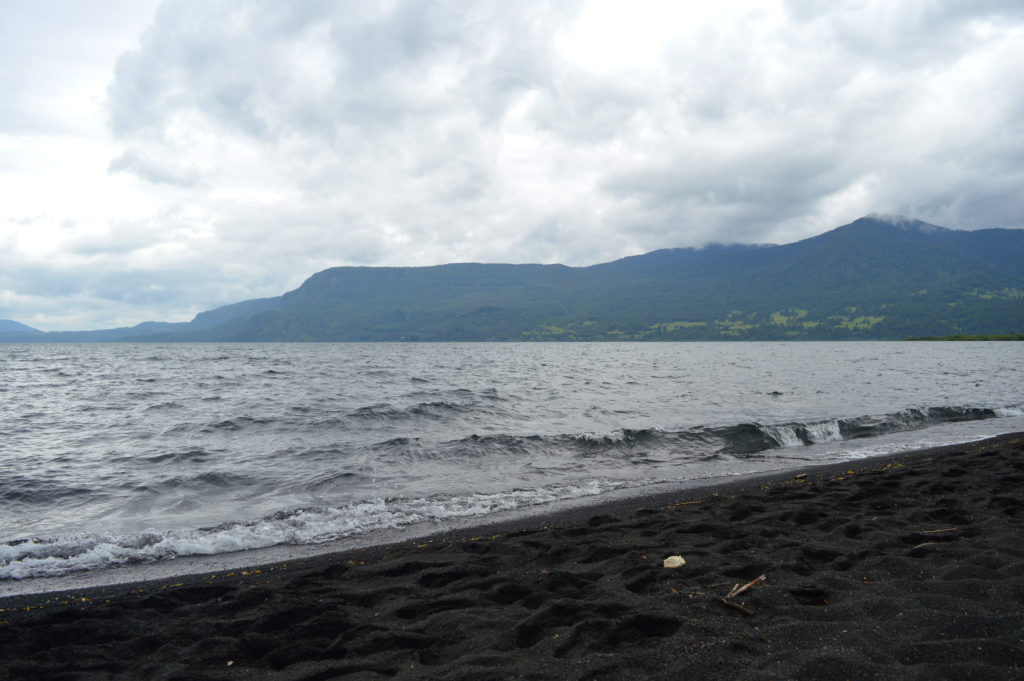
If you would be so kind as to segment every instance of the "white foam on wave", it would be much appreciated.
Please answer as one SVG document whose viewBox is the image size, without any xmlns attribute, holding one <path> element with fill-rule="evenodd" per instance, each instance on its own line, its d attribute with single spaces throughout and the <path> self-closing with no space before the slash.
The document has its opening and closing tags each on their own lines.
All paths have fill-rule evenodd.
<svg viewBox="0 0 1024 681">
<path fill-rule="evenodd" d="M 844 437 L 841 433 L 838 418 L 826 421 L 802 424 L 777 424 L 760 426 L 764 432 L 781 447 L 797 447 L 811 444 L 843 441 Z"/>
<path fill-rule="evenodd" d="M 338 507 L 300 509 L 251 521 L 201 529 L 176 529 L 161 533 L 151 529 L 138 534 L 100 535 L 82 534 L 48 540 L 30 540 L 15 544 L 0 545 L 0 580 L 59 576 L 71 573 L 139 563 L 146 563 L 186 556 L 213 555 L 285 545 L 321 544 L 344 538 L 401 528 L 418 524 L 484 516 L 549 503 L 591 496 L 628 486 L 629 482 L 592 480 L 584 483 L 498 493 L 407 499 L 380 499 Z"/>
<path fill-rule="evenodd" d="M 840 425 L 837 419 L 829 421 L 807 424 L 805 428 L 810 439 L 816 443 L 837 442 L 844 439 L 840 431 Z"/>
<path fill-rule="evenodd" d="M 787 425 L 769 425 L 762 427 L 765 432 L 782 447 L 804 446 L 804 442 L 800 439 L 793 426 Z"/>
</svg>

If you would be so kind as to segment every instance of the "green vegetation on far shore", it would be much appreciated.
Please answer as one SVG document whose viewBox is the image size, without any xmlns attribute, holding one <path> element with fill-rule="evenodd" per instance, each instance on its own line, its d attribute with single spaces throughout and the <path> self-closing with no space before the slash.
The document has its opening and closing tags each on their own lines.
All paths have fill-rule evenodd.
<svg viewBox="0 0 1024 681">
<path fill-rule="evenodd" d="M 1024 341 L 1024 333 L 1016 334 L 980 334 L 976 335 L 956 334 L 945 336 L 911 337 L 904 339 L 910 341 Z"/>
</svg>

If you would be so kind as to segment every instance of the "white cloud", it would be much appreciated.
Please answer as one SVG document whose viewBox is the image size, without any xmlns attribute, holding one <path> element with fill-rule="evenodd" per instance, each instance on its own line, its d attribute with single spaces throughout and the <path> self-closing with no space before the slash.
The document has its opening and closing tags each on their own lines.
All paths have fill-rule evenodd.
<svg viewBox="0 0 1024 681">
<path fill-rule="evenodd" d="M 198 182 L 198 174 L 196 168 L 184 167 L 173 161 L 168 162 L 155 159 L 145 154 L 132 151 L 127 151 L 111 161 L 108 166 L 108 173 L 129 172 L 136 175 L 141 179 L 156 184 L 167 184 L 182 187 L 194 187 Z"/>
<path fill-rule="evenodd" d="M 420 265 L 462 260 L 588 264 L 647 250 L 715 241 L 785 242 L 807 237 L 874 211 L 905 214 L 951 226 L 1024 226 L 1019 198 L 1024 182 L 1024 11 L 1019 2 L 742 2 L 710 3 L 401 0 L 336 3 L 259 0 L 231 3 L 168 0 L 157 5 L 105 2 L 90 14 L 77 3 L 7 3 L 0 13 L 0 83 L 7 94 L 0 106 L 0 243 L 6 246 L 0 256 L 0 314 L 43 328 L 93 328 L 154 318 L 176 321 L 222 303 L 282 293 L 319 269 L 340 264 Z"/>
</svg>

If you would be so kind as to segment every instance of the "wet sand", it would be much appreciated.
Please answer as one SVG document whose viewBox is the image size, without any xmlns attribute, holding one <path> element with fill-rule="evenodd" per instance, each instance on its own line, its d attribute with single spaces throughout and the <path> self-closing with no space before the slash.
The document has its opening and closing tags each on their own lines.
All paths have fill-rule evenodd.
<svg viewBox="0 0 1024 681">
<path fill-rule="evenodd" d="M 305 560 L 152 582 L 0 599 L 0 679 L 900 679 L 1022 679 L 1024 669 L 1024 433 L 984 441 L 809 469 L 715 486 L 573 510 L 553 516 Z M 666 569 L 663 559 L 683 555 L 685 566 Z M 729 599 L 727 593 L 764 575 L 764 579 Z"/>
</svg>

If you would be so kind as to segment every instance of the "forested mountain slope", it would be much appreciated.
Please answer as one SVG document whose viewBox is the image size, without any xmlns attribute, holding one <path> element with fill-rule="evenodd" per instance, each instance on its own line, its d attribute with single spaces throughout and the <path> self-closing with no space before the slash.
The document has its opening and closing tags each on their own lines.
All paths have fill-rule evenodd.
<svg viewBox="0 0 1024 681">
<path fill-rule="evenodd" d="M 1024 330 L 1024 230 L 952 230 L 907 219 L 866 217 L 818 236 L 787 245 L 712 245 L 697 249 L 667 249 L 589 267 L 573 268 L 560 265 L 454 264 L 426 267 L 337 267 L 314 274 L 297 289 L 277 298 L 247 301 L 199 315 L 190 324 L 154 324 L 91 334 L 117 334 L 108 340 L 225 341 L 375 341 L 841 339 L 1012 333 Z M 46 333 L 35 340 L 71 340 Z"/>
</svg>

